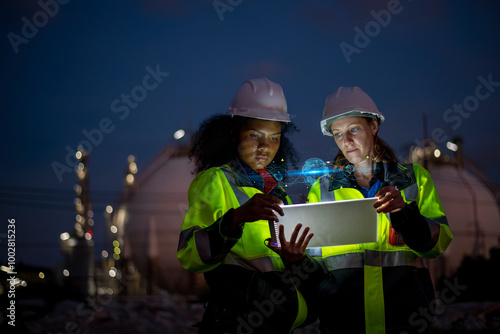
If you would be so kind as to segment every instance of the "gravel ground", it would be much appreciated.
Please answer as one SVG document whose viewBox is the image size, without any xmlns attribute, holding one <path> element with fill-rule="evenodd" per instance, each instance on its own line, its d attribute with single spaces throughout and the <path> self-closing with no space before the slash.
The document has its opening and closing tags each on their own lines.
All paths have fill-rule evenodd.
<svg viewBox="0 0 500 334">
<path fill-rule="evenodd" d="M 36 316 L 35 312 L 26 311 L 22 314 L 17 316 L 16 327 L 18 333 L 46 334 L 74 333 L 85 334 L 89 333 L 102 334 L 118 333 L 125 334 L 141 334 L 172 333 L 187 334 L 196 333 L 196 329 L 192 325 L 200 319 L 204 311 L 202 303 L 191 303 L 185 297 L 179 296 L 140 296 L 134 297 L 119 298 L 118 300 L 102 299 L 87 304 L 70 300 L 64 300 L 57 303 L 52 311 L 40 317 Z M 2 329 L 7 327 L 2 325 Z"/>
<path fill-rule="evenodd" d="M 53 334 L 71 333 L 78 334 L 110 334 L 114 333 L 127 334 L 154 334 L 158 333 L 195 334 L 197 329 L 191 326 L 200 320 L 204 311 L 203 305 L 198 302 L 193 302 L 190 297 L 175 295 L 165 295 L 161 296 L 131 296 L 115 298 L 108 298 L 102 297 L 86 303 L 68 300 L 59 301 L 49 312 L 45 311 L 43 300 L 30 300 L 20 301 L 19 311 L 16 315 L 16 333 Z M 434 333 L 444 334 L 461 333 L 500 333 L 500 302 L 471 302 L 465 303 L 450 304 L 437 309 L 438 316 L 434 324 Z M 317 323 L 302 329 L 295 330 L 293 334 L 318 334 Z M 0 318 L 0 333 L 14 332 L 12 326 L 7 326 L 7 320 L 4 313 Z"/>
</svg>

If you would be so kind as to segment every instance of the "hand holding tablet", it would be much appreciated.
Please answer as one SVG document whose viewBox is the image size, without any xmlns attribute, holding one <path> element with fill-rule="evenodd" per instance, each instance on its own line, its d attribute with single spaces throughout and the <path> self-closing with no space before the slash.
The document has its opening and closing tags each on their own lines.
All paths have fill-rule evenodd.
<svg viewBox="0 0 500 334">
<path fill-rule="evenodd" d="M 283 225 L 286 238 L 289 241 L 297 224 L 301 224 L 305 227 L 310 227 L 309 233 L 314 233 L 314 237 L 309 241 L 308 248 L 364 243 L 378 242 L 378 215 L 373 205 L 377 201 L 377 197 L 351 200 L 300 204 L 288 205 L 282 206 L 284 216 L 280 217 L 279 222 L 269 221 L 271 237 L 270 246 L 279 248 L 281 245 L 279 238 L 279 225 Z"/>
</svg>

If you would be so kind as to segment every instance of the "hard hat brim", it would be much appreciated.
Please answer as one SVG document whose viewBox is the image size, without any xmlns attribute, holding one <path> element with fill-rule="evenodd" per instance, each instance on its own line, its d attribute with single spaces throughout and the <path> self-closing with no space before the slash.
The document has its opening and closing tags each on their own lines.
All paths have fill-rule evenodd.
<svg viewBox="0 0 500 334">
<path fill-rule="evenodd" d="M 277 110 L 263 109 L 255 109 L 233 108 L 228 108 L 227 114 L 245 117 L 259 119 L 264 120 L 284 122 L 291 122 L 289 114 L 285 112 Z"/>
<path fill-rule="evenodd" d="M 366 117 L 370 118 L 377 119 L 380 126 L 385 120 L 384 116 L 379 113 L 368 112 L 368 111 L 351 110 L 341 114 L 322 120 L 321 119 L 320 125 L 323 135 L 329 136 L 333 136 L 330 130 L 330 127 L 333 122 L 339 119 L 349 117 Z"/>
</svg>

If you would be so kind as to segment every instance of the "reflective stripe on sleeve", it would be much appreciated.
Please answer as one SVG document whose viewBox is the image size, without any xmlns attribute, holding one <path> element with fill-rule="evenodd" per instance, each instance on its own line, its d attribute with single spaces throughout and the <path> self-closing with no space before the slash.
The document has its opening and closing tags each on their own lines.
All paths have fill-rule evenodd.
<svg viewBox="0 0 500 334">
<path fill-rule="evenodd" d="M 195 226 L 182 231 L 181 231 L 179 239 L 178 247 L 177 251 L 186 247 L 187 247 L 188 240 L 192 238 L 192 234 L 193 234 L 195 230 L 198 230 L 202 228 L 198 226 Z"/>
<path fill-rule="evenodd" d="M 186 247 L 187 247 L 188 241 L 194 237 L 194 233 L 196 233 L 195 242 L 198 254 L 202 262 L 206 264 L 210 264 L 214 262 L 215 259 L 213 259 L 211 254 L 209 234 L 203 229 L 199 226 L 195 226 L 180 232 L 180 238 L 178 247 L 178 251 Z"/>
<path fill-rule="evenodd" d="M 434 218 L 433 221 L 439 224 L 443 224 L 444 225 L 449 226 L 448 223 L 446 216 L 441 216 L 443 217 Z"/>
<path fill-rule="evenodd" d="M 429 243 L 427 243 L 431 246 L 428 248 L 432 248 L 438 242 L 440 234 L 440 223 L 439 223 L 435 220 L 430 219 L 426 217 L 424 217 L 429 227 L 430 233 L 431 233 L 431 237 Z M 443 219 L 444 217 L 446 221 L 446 219 L 444 216 Z"/>
</svg>

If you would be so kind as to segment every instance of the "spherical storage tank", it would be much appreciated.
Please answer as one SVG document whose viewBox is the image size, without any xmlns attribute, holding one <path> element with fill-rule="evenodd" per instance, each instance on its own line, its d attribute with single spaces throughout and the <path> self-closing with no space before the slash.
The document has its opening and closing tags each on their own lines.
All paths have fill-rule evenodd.
<svg viewBox="0 0 500 334">
<path fill-rule="evenodd" d="M 453 157 L 437 154 L 436 146 L 432 141 L 427 148 L 415 147 L 410 151 L 409 160 L 424 166 L 428 169 L 444 209 L 453 238 L 451 243 L 444 254 L 431 261 L 431 275 L 436 279 L 443 275 L 449 277 L 454 274 L 461 264 L 464 257 L 480 257 L 489 258 L 490 249 L 499 246 L 500 230 L 500 211 L 498 203 L 498 190 L 487 176 L 468 159 L 464 156 L 460 137 L 456 138 L 457 144 L 455 149 L 456 153 Z"/>
<path fill-rule="evenodd" d="M 446 274 L 451 275 L 460 265 L 465 256 L 473 257 L 479 255 L 488 258 L 490 249 L 499 246 L 500 228 L 500 211 L 494 194 L 480 178 L 463 168 L 451 165 L 434 166 L 429 170 L 440 198 L 452 232 L 454 236 L 453 240 L 446 252 Z"/>
<path fill-rule="evenodd" d="M 187 193 L 190 184 L 194 177 L 192 173 L 193 167 L 184 150 L 168 147 L 141 172 L 127 198 L 121 207 L 125 233 L 123 237 L 124 247 L 124 257 L 130 260 L 149 285 L 153 285 L 173 293 L 196 293 L 204 289 L 205 284 L 202 275 L 189 272 L 182 267 L 176 256 L 180 230 L 184 216 L 188 208 Z"/>
<path fill-rule="evenodd" d="M 189 161 L 185 149 L 168 147 L 143 169 L 118 209 L 117 218 L 117 226 L 124 226 L 123 243 L 123 258 L 130 260 L 147 282 L 173 293 L 202 293 L 207 289 L 202 274 L 190 273 L 181 266 L 176 256 L 180 230 L 184 216 L 188 208 L 187 193 L 190 184 L 195 176 L 191 173 L 194 167 Z M 460 265 L 464 256 L 482 255 L 488 257 L 490 248 L 499 246 L 500 228 L 500 212 L 496 196 L 481 177 L 456 163 L 439 159 L 428 162 L 427 167 L 434 182 L 444 208 L 454 239 L 444 254 L 430 263 L 432 276 L 436 279 L 443 275 L 452 275 Z M 425 165 L 422 160 L 412 158 L 413 162 Z"/>
</svg>

